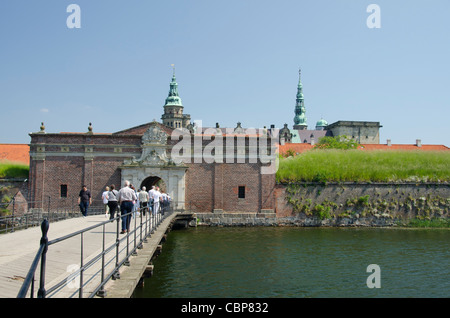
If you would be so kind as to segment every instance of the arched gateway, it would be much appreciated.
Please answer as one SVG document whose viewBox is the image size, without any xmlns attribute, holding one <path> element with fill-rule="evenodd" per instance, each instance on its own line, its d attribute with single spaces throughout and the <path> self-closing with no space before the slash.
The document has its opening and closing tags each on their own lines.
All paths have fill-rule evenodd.
<svg viewBox="0 0 450 318">
<path fill-rule="evenodd" d="M 179 209 L 185 209 L 185 176 L 187 167 L 183 165 L 177 165 L 171 160 L 167 154 L 167 135 L 156 122 L 152 122 L 142 138 L 142 153 L 139 159 L 134 158 L 125 160 L 123 165 L 120 167 L 121 171 L 121 183 L 123 184 L 126 179 L 136 186 L 145 186 L 148 190 L 160 180 L 165 184 L 165 190 L 171 197 L 173 201 L 172 206 Z"/>
<path fill-rule="evenodd" d="M 165 183 L 160 177 L 156 176 L 150 176 L 143 180 L 139 187 L 141 190 L 144 186 L 147 190 L 150 190 L 152 186 L 158 186 L 165 192 L 167 191 Z"/>
</svg>

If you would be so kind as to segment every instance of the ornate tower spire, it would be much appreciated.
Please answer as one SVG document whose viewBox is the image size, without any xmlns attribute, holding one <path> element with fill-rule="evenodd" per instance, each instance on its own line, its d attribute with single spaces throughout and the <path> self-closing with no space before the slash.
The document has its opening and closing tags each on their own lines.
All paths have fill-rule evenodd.
<svg viewBox="0 0 450 318">
<path fill-rule="evenodd" d="M 306 110 L 304 104 L 304 98 L 302 90 L 301 75 L 301 69 L 299 69 L 299 80 L 297 89 L 296 102 L 295 111 L 294 124 L 293 128 L 299 130 L 303 130 L 307 129 L 307 119 L 305 115 Z"/>
<path fill-rule="evenodd" d="M 165 101 L 164 109 L 164 113 L 162 117 L 163 124 L 168 126 L 172 128 L 179 128 L 186 127 L 190 122 L 190 115 L 187 114 L 183 115 L 183 107 L 181 99 L 178 92 L 178 85 L 176 81 L 175 70 L 174 64 L 172 64 L 173 70 L 173 74 L 168 95 Z"/>
<path fill-rule="evenodd" d="M 170 87 L 168 97 L 167 97 L 165 102 L 165 106 L 170 105 L 182 106 L 181 98 L 179 96 L 178 89 L 178 85 L 176 81 L 175 71 L 175 67 L 172 63 L 173 69 L 173 75 L 172 80 L 170 84 Z"/>
</svg>

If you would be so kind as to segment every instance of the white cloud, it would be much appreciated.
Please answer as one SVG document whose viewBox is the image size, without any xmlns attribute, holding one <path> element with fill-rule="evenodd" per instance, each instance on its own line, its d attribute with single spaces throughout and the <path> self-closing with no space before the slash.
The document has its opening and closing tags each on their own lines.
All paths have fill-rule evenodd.
<svg viewBox="0 0 450 318">
<path fill-rule="evenodd" d="M 49 109 L 47 108 L 42 108 L 41 107 L 40 112 L 44 113 L 48 113 L 49 111 Z"/>
</svg>

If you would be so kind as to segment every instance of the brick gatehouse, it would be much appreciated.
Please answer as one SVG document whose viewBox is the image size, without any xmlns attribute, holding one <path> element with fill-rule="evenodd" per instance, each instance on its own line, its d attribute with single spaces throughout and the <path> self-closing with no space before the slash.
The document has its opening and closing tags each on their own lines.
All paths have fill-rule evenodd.
<svg viewBox="0 0 450 318">
<path fill-rule="evenodd" d="M 272 138 L 271 129 L 247 130 L 240 127 L 240 123 L 234 128 L 205 128 L 190 122 L 190 116 L 183 113 L 183 107 L 174 74 L 162 117 L 162 123 L 154 121 L 135 127 L 113 133 L 94 133 L 91 123 L 86 133 L 47 133 L 43 123 L 39 132 L 31 133 L 30 157 L 29 200 L 34 207 L 41 208 L 72 207 L 76 205 L 79 192 L 84 184 L 91 192 L 94 203 L 101 206 L 101 195 L 106 186 L 113 184 L 119 189 L 127 179 L 138 189 L 145 185 L 147 189 L 158 182 L 163 190 L 171 196 L 176 207 L 195 212 L 273 212 L 274 204 L 275 169 L 272 169 L 276 157 L 274 141 L 278 142 L 278 138 Z"/>
</svg>

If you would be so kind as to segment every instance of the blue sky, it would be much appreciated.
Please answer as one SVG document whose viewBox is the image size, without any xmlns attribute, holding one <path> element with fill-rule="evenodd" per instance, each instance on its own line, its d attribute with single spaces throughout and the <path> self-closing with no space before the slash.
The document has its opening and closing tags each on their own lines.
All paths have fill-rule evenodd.
<svg viewBox="0 0 450 318">
<path fill-rule="evenodd" d="M 0 5 L 0 104 L 2 120 L 0 127 L 0 143 L 30 143 L 28 133 L 38 131 L 41 122 L 45 123 L 47 132 L 85 132 L 91 121 L 95 132 L 114 132 L 160 119 L 172 74 L 171 64 L 175 64 L 179 91 L 185 110 L 193 120 L 202 120 L 204 126 L 235 127 L 239 120 L 243 127 L 261 128 L 273 124 L 281 128 L 285 122 L 292 128 L 299 66 L 301 67 L 307 119 L 310 130 L 322 116 L 330 123 L 340 120 L 381 121 L 381 142 L 414 144 L 417 138 L 428 144 L 443 144 L 450 146 L 449 110 L 450 102 L 450 0 L 399 0 L 395 1 L 365 0 L 227 0 L 102 1 L 82 0 L 1 0 Z M 73 2 L 81 7 L 81 29 L 69 29 L 66 24 L 67 8 Z M 368 29 L 366 21 L 370 14 L 365 10 L 372 2 L 381 8 L 381 29 Z"/>
</svg>

